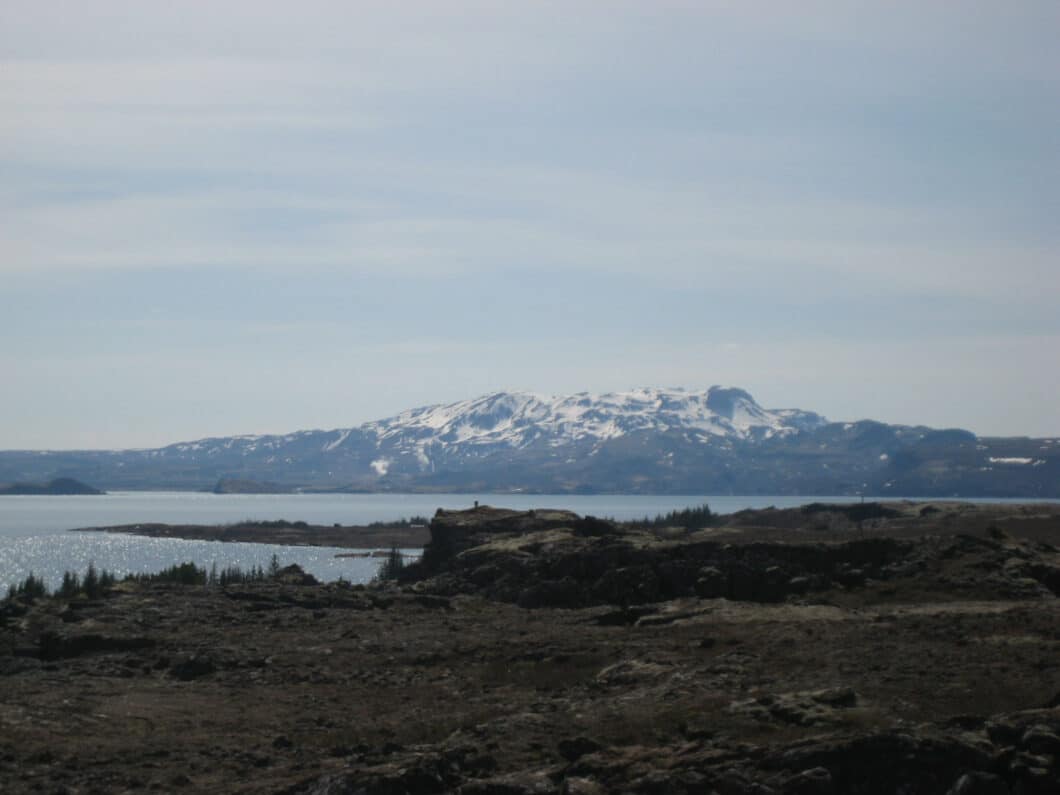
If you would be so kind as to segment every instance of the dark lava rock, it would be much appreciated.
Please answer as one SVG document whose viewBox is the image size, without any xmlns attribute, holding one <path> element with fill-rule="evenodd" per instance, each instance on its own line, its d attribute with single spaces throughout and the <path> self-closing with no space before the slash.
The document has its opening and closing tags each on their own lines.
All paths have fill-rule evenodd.
<svg viewBox="0 0 1060 795">
<path fill-rule="evenodd" d="M 1037 725 L 1029 728 L 1020 738 L 1019 745 L 1033 754 L 1052 755 L 1060 757 L 1060 736 L 1046 726 Z"/>
<path fill-rule="evenodd" d="M 627 607 L 601 614 L 595 618 L 595 623 L 601 626 L 628 626 L 636 624 L 639 619 L 657 612 L 657 608 L 652 606 L 645 606 Z"/>
<path fill-rule="evenodd" d="M 899 792 L 915 781 L 918 792 L 946 792 L 961 775 L 970 772 L 990 772 L 993 762 L 990 753 L 979 746 L 969 744 L 952 737 L 927 737 L 899 732 L 882 732 L 843 740 L 830 740 L 791 749 L 778 757 L 767 760 L 767 764 L 799 769 L 824 768 L 830 772 L 837 792 L 856 792 L 871 795 Z"/>
<path fill-rule="evenodd" d="M 418 590 L 445 596 L 472 593 L 530 608 L 573 608 L 603 604 L 630 606 L 692 596 L 770 603 L 829 588 L 836 582 L 847 588 L 863 588 L 871 580 L 896 576 L 908 570 L 915 543 L 891 538 L 864 537 L 833 544 L 762 543 L 724 544 L 694 533 L 663 537 L 596 518 L 589 522 L 565 511 L 516 512 L 483 507 L 465 511 L 439 511 L 430 525 L 431 538 L 420 562 L 407 566 L 400 576 L 404 583 L 416 582 Z M 969 538 L 962 547 L 951 545 L 950 554 L 970 554 L 987 541 Z"/>
<path fill-rule="evenodd" d="M 553 510 L 515 511 L 481 506 L 467 511 L 448 511 L 439 509 L 431 521 L 431 538 L 419 563 L 407 568 L 414 568 L 416 576 L 429 575 L 439 572 L 450 559 L 467 549 L 477 546 L 497 534 L 524 534 L 559 527 L 569 527 L 583 521 L 578 515 L 568 511 Z"/>
<path fill-rule="evenodd" d="M 40 659 L 45 660 L 53 660 L 76 657 L 87 654 L 125 651 L 149 648 L 155 646 L 155 641 L 148 637 L 117 637 L 93 633 L 65 635 L 54 631 L 45 631 L 39 638 Z"/>
<path fill-rule="evenodd" d="M 534 584 L 519 593 L 518 603 L 521 607 L 530 608 L 571 608 L 580 606 L 582 599 L 582 592 L 577 582 L 569 577 L 561 580 L 544 581 Z"/>
<path fill-rule="evenodd" d="M 784 792 L 793 795 L 833 795 L 836 791 L 831 772 L 825 767 L 817 767 L 803 771 L 785 781 L 782 788 Z"/>
<path fill-rule="evenodd" d="M 728 578 L 716 566 L 708 566 L 701 569 L 693 589 L 698 597 L 709 599 L 720 598 L 728 595 Z"/>
<path fill-rule="evenodd" d="M 199 654 L 182 655 L 172 663 L 169 669 L 170 676 L 183 681 L 190 681 L 214 673 L 217 669 L 215 662 L 210 656 Z"/>
<path fill-rule="evenodd" d="M 558 745 L 558 749 L 560 753 L 567 761 L 572 762 L 587 754 L 593 753 L 601 749 L 601 745 L 592 739 L 585 737 L 575 737 L 561 740 Z"/>
<path fill-rule="evenodd" d="M 1007 784 L 998 776 L 983 772 L 964 773 L 948 791 L 946 795 L 1009 795 L 1011 791 Z"/>
<path fill-rule="evenodd" d="M 626 566 L 607 571 L 590 586 L 591 602 L 614 604 L 636 604 L 658 601 L 661 595 L 659 579 L 651 565 L 644 564 L 632 566 Z"/>
</svg>

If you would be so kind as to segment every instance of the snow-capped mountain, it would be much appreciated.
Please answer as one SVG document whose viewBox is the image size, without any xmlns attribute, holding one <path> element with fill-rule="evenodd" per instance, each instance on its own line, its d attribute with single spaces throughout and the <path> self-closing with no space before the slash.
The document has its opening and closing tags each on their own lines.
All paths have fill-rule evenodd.
<svg viewBox="0 0 1060 795">
<path fill-rule="evenodd" d="M 745 390 L 715 386 L 706 391 L 648 388 L 602 394 L 580 393 L 562 396 L 545 396 L 524 392 L 502 392 L 464 401 L 409 410 L 394 417 L 364 425 L 361 430 L 374 433 L 380 442 L 397 441 L 400 446 L 424 450 L 432 446 L 471 445 L 504 445 L 518 449 L 541 443 L 556 447 L 575 442 L 603 442 L 637 431 L 689 430 L 698 433 L 705 442 L 709 436 L 742 439 L 764 439 L 819 427 L 828 421 L 815 413 L 796 410 L 768 410 L 761 408 Z"/>
<path fill-rule="evenodd" d="M 390 418 L 344 429 L 299 431 L 289 434 L 202 439 L 150 450 L 58 452 L 0 451 L 0 481 L 42 481 L 68 476 L 101 488 L 209 488 L 222 479 L 242 482 L 244 487 L 371 491 L 378 490 L 810 494 L 843 494 L 1060 496 L 1060 441 L 1051 439 L 981 439 L 966 431 L 892 425 L 869 421 L 834 423 L 808 410 L 763 408 L 743 389 L 714 386 L 705 391 L 647 388 L 612 393 L 547 396 L 524 392 L 502 392 L 463 401 L 408 410 Z"/>
</svg>

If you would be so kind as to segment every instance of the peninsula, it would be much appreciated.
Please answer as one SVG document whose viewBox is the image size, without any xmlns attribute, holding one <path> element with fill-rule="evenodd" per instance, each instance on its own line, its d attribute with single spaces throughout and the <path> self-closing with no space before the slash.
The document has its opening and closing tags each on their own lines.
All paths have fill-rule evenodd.
<svg viewBox="0 0 1060 795">
<path fill-rule="evenodd" d="M 415 519 L 392 522 L 380 522 L 367 525 L 315 525 L 302 521 L 273 520 L 267 521 L 246 521 L 228 525 L 175 525 L 160 523 L 142 523 L 126 525 L 78 528 L 69 532 L 101 532 L 161 538 L 288 545 L 340 547 L 358 549 L 376 549 L 395 546 L 401 548 L 421 547 L 427 542 L 429 535 L 427 519 Z"/>
</svg>

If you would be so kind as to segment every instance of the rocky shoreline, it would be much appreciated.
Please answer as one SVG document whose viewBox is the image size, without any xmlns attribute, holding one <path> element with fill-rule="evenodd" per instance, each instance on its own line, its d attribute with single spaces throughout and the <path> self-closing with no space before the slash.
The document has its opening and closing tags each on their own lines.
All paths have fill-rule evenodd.
<svg viewBox="0 0 1060 795">
<path fill-rule="evenodd" d="M 422 559 L 403 568 L 398 582 L 371 587 L 317 583 L 292 568 L 268 582 L 220 587 L 120 583 L 98 599 L 11 600 L 0 606 L 0 776 L 5 792 L 116 792 L 135 791 L 523 795 L 534 793 L 807 793 L 1054 793 L 1060 785 L 1060 506 L 893 505 L 859 514 L 841 506 L 743 512 L 703 528 L 637 528 L 557 511 L 516 512 L 490 508 L 436 514 Z"/>
</svg>

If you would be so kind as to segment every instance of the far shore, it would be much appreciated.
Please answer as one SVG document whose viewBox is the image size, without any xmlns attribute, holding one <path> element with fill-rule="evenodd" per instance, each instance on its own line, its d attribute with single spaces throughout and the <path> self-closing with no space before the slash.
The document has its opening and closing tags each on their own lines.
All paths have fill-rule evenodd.
<svg viewBox="0 0 1060 795">
<path fill-rule="evenodd" d="M 101 532 L 174 539 L 253 543 L 298 546 L 319 546 L 358 549 L 378 549 L 394 547 L 405 549 L 423 547 L 429 539 L 429 531 L 426 525 L 402 523 L 344 526 L 328 525 L 311 525 L 304 522 L 245 522 L 229 525 L 176 525 L 153 523 L 77 528 L 69 532 Z"/>
</svg>

